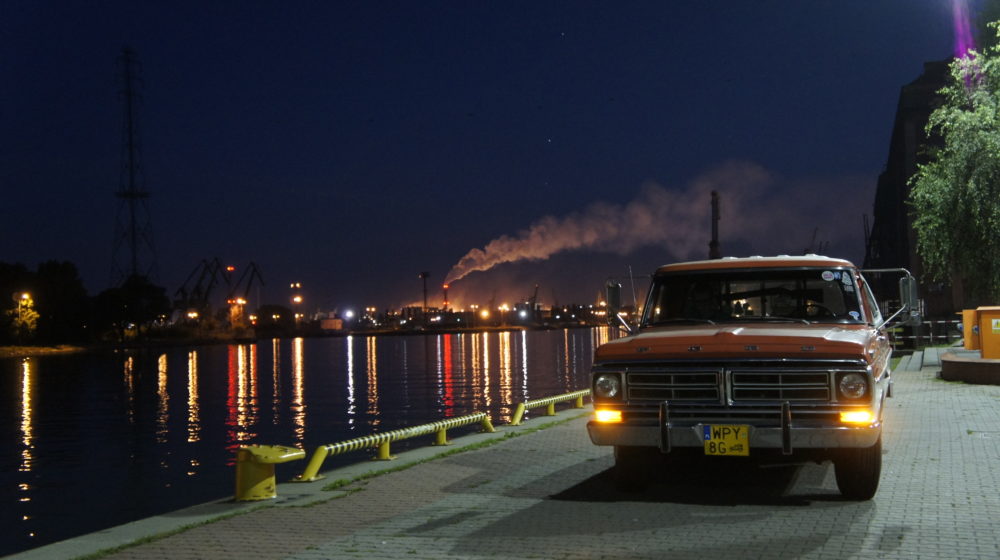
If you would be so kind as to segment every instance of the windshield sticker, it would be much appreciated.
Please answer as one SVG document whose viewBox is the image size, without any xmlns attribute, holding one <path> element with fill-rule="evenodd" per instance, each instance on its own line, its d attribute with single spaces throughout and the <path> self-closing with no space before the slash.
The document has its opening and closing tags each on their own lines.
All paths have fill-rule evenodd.
<svg viewBox="0 0 1000 560">
<path fill-rule="evenodd" d="M 857 311 L 850 311 L 849 314 L 854 320 L 860 320 L 860 313 Z"/>
<path fill-rule="evenodd" d="M 844 292 L 847 293 L 852 293 L 854 290 L 853 286 L 847 285 L 845 285 L 844 288 Z"/>
<path fill-rule="evenodd" d="M 823 280 L 829 282 L 834 280 L 835 276 L 833 272 L 829 271 L 824 271 L 821 276 Z"/>
<path fill-rule="evenodd" d="M 851 278 L 850 275 L 845 273 L 842 277 L 842 283 L 846 286 L 851 286 L 852 284 Z"/>
</svg>

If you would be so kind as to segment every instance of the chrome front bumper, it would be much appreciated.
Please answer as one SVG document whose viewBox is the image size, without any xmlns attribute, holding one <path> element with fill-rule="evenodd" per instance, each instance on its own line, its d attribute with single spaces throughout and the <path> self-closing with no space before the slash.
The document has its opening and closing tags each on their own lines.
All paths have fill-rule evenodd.
<svg viewBox="0 0 1000 560">
<path fill-rule="evenodd" d="M 703 447 L 704 422 L 689 426 L 669 427 L 665 435 L 657 425 L 606 424 L 591 421 L 586 425 L 592 443 L 598 445 L 664 447 L 660 442 L 669 441 L 669 447 Z M 866 448 L 875 444 L 881 432 L 881 422 L 861 427 L 843 426 L 819 427 L 789 427 L 788 436 L 791 449 L 845 448 Z M 750 425 L 749 448 L 769 448 L 782 449 L 786 447 L 782 427 L 758 427 Z"/>
</svg>

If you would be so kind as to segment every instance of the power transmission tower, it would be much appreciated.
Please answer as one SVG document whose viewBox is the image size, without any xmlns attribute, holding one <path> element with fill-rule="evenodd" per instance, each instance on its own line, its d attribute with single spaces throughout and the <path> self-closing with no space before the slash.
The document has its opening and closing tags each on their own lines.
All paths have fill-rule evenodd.
<svg viewBox="0 0 1000 560">
<path fill-rule="evenodd" d="M 113 258 L 111 276 L 111 286 L 121 286 L 129 277 L 141 277 L 152 280 L 156 272 L 156 260 L 147 201 L 149 194 L 145 189 L 141 157 L 137 108 L 139 102 L 140 68 L 133 51 L 126 46 L 118 60 L 121 69 L 123 109 L 122 154 L 119 187 L 115 194 L 120 201 L 117 212 L 113 246 Z"/>
</svg>

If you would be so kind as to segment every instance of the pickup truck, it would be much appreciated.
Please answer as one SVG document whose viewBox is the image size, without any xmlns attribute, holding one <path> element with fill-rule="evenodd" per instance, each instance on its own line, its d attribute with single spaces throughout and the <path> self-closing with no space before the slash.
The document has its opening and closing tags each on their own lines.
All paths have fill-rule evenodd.
<svg viewBox="0 0 1000 560">
<path fill-rule="evenodd" d="M 837 487 L 847 499 L 868 500 L 877 492 L 881 471 L 884 400 L 892 394 L 888 329 L 891 320 L 904 313 L 905 325 L 918 322 L 914 277 L 901 268 L 873 272 L 900 272 L 900 311 L 887 319 L 882 316 L 870 286 L 860 270 L 847 260 L 808 255 L 719 259 L 666 265 L 656 270 L 638 324 L 621 321 L 630 334 L 596 348 L 592 376 L 592 395 L 596 416 L 586 425 L 593 444 L 614 447 L 616 481 L 622 489 L 641 489 L 655 473 L 652 455 L 697 455 L 713 461 L 737 459 L 731 463 L 737 469 L 750 457 L 833 462 Z M 620 286 L 609 281 L 609 320 L 620 320 Z"/>
</svg>

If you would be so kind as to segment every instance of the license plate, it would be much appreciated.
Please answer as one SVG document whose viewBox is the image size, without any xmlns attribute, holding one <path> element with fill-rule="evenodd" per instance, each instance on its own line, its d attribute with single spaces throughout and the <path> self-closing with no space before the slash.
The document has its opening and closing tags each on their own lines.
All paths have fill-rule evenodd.
<svg viewBox="0 0 1000 560">
<path fill-rule="evenodd" d="M 749 425 L 704 425 L 704 450 L 706 455 L 749 456 Z"/>
</svg>

